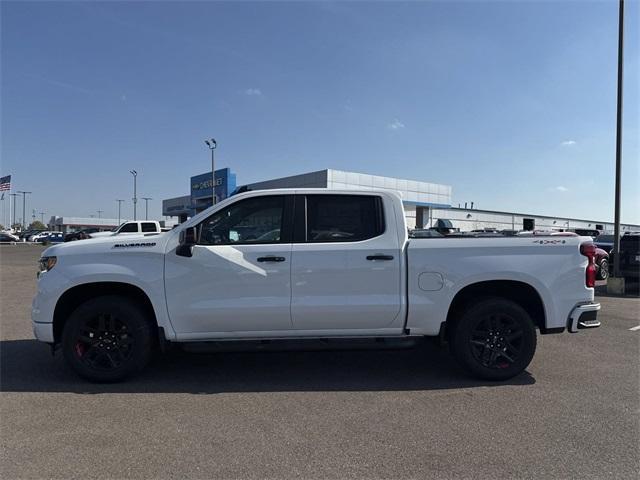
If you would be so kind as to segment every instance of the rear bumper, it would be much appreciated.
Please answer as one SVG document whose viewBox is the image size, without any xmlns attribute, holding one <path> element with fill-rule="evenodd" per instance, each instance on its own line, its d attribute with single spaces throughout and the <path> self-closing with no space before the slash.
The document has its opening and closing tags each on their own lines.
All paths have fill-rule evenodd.
<svg viewBox="0 0 640 480">
<path fill-rule="evenodd" d="M 579 329 L 596 328 L 600 326 L 600 323 L 597 319 L 597 314 L 601 307 L 599 303 L 591 303 L 587 304 L 579 305 L 574 308 L 569 316 L 567 327 L 570 333 L 576 333 Z"/>
</svg>

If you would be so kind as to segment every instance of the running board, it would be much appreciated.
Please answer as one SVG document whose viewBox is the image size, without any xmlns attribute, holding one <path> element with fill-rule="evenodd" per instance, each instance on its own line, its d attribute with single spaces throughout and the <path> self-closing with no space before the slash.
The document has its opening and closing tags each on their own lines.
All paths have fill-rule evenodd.
<svg viewBox="0 0 640 480">
<path fill-rule="evenodd" d="M 380 337 L 370 338 L 366 337 L 294 339 L 226 340 L 178 343 L 183 350 L 193 353 L 238 352 L 276 351 L 313 351 L 336 350 L 370 350 L 393 349 L 403 349 L 412 348 L 421 343 L 425 337 L 419 336 L 407 336 L 403 337 Z"/>
</svg>

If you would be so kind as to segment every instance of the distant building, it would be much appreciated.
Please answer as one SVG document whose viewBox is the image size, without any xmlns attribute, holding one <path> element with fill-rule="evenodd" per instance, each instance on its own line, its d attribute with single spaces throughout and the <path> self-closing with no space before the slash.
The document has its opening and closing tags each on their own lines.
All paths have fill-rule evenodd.
<svg viewBox="0 0 640 480">
<path fill-rule="evenodd" d="M 251 183 L 243 187 L 251 190 L 285 188 L 324 188 L 354 190 L 389 190 L 399 193 L 402 198 L 408 228 L 430 228 L 439 219 L 451 220 L 454 228 L 464 231 L 486 229 L 509 230 L 564 230 L 577 228 L 610 231 L 614 230 L 612 222 L 499 211 L 452 207 L 452 186 L 414 180 L 380 176 L 332 169 L 317 171 Z M 211 172 L 191 177 L 191 190 L 190 195 L 163 200 L 163 215 L 179 217 L 180 223 L 211 205 Z M 236 176 L 228 169 L 216 170 L 216 197 L 218 201 L 228 197 L 236 191 Z M 640 231 L 640 225 L 622 224 L 622 231 Z"/>
<path fill-rule="evenodd" d="M 447 185 L 411 180 L 330 169 L 247 184 L 247 188 L 252 190 L 282 188 L 323 188 L 357 190 L 388 190 L 401 194 L 408 225 L 412 228 L 417 224 L 423 224 L 426 218 L 429 218 L 429 209 L 436 208 L 450 208 L 452 187 Z"/>
<path fill-rule="evenodd" d="M 190 195 L 181 196 L 163 200 L 162 205 L 163 216 L 169 216 L 178 217 L 180 222 L 184 222 L 188 218 L 211 206 L 212 204 L 212 183 L 211 172 L 208 172 L 190 177 Z M 236 175 L 229 168 L 226 168 L 215 171 L 215 189 L 216 203 L 230 196 L 236 189 Z"/>
<path fill-rule="evenodd" d="M 53 231 L 59 231 L 65 233 L 72 232 L 87 228 L 98 228 L 102 230 L 111 230 L 119 225 L 118 220 L 109 218 L 80 217 L 52 216 L 47 225 L 48 228 Z M 126 219 L 122 219 L 120 223 L 127 221 Z"/>
<path fill-rule="evenodd" d="M 432 209 L 427 220 L 423 226 L 427 228 L 434 226 L 437 219 L 446 219 L 452 221 L 453 227 L 463 231 L 468 231 L 484 229 L 509 230 L 529 230 L 562 231 L 574 229 L 596 230 L 612 232 L 614 227 L 613 222 L 609 222 L 598 220 L 581 219 L 499 211 L 464 208 L 451 208 L 447 209 Z M 621 231 L 640 231 L 640 225 L 628 224 L 621 224 Z"/>
</svg>

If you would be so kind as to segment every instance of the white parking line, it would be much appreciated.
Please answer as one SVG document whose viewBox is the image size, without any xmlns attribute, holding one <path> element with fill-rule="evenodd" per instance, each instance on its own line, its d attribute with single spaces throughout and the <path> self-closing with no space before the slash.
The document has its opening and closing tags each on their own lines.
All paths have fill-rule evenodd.
<svg viewBox="0 0 640 480">
<path fill-rule="evenodd" d="M 633 327 L 628 330 L 630 331 L 635 331 L 640 330 L 640 325 Z"/>
</svg>

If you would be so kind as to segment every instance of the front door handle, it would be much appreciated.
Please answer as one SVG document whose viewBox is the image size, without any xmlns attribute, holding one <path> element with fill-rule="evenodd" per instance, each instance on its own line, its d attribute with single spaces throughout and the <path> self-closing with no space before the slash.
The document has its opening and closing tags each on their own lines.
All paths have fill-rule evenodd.
<svg viewBox="0 0 640 480">
<path fill-rule="evenodd" d="M 258 257 L 257 260 L 259 262 L 283 262 L 286 260 L 285 257 L 275 256 L 268 256 L 264 257 Z"/>
<path fill-rule="evenodd" d="M 376 255 L 370 255 L 365 258 L 368 260 L 393 260 L 394 257 L 391 255 L 385 255 L 380 254 Z"/>
</svg>

